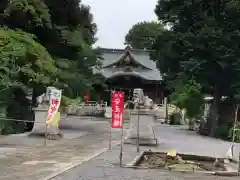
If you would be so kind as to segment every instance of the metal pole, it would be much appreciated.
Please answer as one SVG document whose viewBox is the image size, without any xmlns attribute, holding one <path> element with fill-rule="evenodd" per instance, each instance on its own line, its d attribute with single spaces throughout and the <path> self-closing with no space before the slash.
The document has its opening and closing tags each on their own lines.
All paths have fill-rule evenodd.
<svg viewBox="0 0 240 180">
<path fill-rule="evenodd" d="M 139 113 L 140 107 L 138 103 L 138 107 L 137 120 L 137 152 L 140 152 L 139 143 L 140 139 L 139 138 L 139 121 L 140 117 Z"/>
<path fill-rule="evenodd" d="M 120 156 L 120 165 L 122 168 L 123 164 L 122 162 L 123 160 L 123 152 L 124 138 L 124 116 L 123 114 L 122 118 L 123 116 L 122 121 L 121 136 L 121 141 Z M 123 105 L 123 112 L 121 113 L 124 113 L 124 103 Z M 124 100 L 122 101 L 124 102 Z"/>
<path fill-rule="evenodd" d="M 167 101 L 167 97 L 165 97 L 164 100 L 164 119 L 166 123 L 168 120 L 168 108 Z"/>
<path fill-rule="evenodd" d="M 45 123 L 45 133 L 44 146 L 48 145 L 47 144 L 47 135 L 48 137 L 47 133 L 48 135 L 47 128 L 48 130 L 48 125 L 49 124 Z"/>
<path fill-rule="evenodd" d="M 122 129 L 121 136 L 121 142 L 120 155 L 120 165 L 122 168 L 123 162 L 122 164 L 123 158 L 123 148 L 124 134 L 123 125 L 122 123 L 122 127 L 121 131 Z"/>
<path fill-rule="evenodd" d="M 111 141 L 112 137 L 111 138 L 112 134 L 111 129 L 112 127 L 110 122 L 110 124 L 109 137 L 109 149 L 110 151 L 112 146 L 111 143 L 112 139 Z"/>
<path fill-rule="evenodd" d="M 239 106 L 237 104 L 235 114 L 235 118 L 233 128 L 232 141 L 232 145 L 231 147 L 232 159 L 234 155 L 235 138 L 236 128 L 237 128 L 236 125 L 237 127 L 238 115 L 238 110 Z"/>
<path fill-rule="evenodd" d="M 240 152 L 239 152 L 238 165 L 238 176 L 240 176 Z"/>
<path fill-rule="evenodd" d="M 109 123 L 110 126 L 109 129 L 110 127 L 109 132 L 109 149 L 110 151 L 112 147 L 111 143 L 112 139 L 112 129 L 111 131 L 112 127 L 112 123 L 111 120 L 112 122 L 112 118 Z M 109 100 L 110 103 L 108 104 L 112 106 L 111 102 L 112 96 L 112 92 L 110 89 L 110 102 Z M 111 113 L 112 113 L 112 112 L 111 111 Z"/>
</svg>

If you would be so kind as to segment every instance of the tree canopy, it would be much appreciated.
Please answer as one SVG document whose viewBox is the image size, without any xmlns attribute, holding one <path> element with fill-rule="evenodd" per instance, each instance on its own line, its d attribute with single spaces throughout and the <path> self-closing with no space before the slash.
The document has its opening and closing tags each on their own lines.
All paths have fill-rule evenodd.
<svg viewBox="0 0 240 180">
<path fill-rule="evenodd" d="M 145 22 L 141 22 L 134 25 L 132 27 L 129 31 L 125 37 L 125 44 L 131 46 L 132 48 L 139 49 L 152 49 L 152 46 L 157 36 L 161 34 L 164 30 L 164 26 L 160 23 L 153 21 L 149 22 L 143 21 Z"/>
<path fill-rule="evenodd" d="M 38 61 L 42 66 L 39 70 L 32 66 L 29 66 L 28 73 L 34 69 L 36 76 L 33 77 L 36 78 L 42 74 L 42 70 L 46 69 L 48 70 L 53 69 L 46 63 L 48 58 L 52 60 L 51 66 L 54 66 L 55 70 L 54 77 L 52 77 L 53 73 L 45 73 L 45 78 L 49 79 L 48 83 L 59 87 L 65 90 L 66 94 L 72 97 L 75 97 L 82 94 L 84 90 L 90 90 L 95 76 L 92 71 L 91 67 L 97 64 L 100 65 L 99 58 L 100 55 L 98 51 L 93 49 L 92 46 L 96 41 L 96 37 L 95 37 L 97 29 L 96 25 L 93 21 L 93 18 L 89 7 L 85 5 L 79 0 L 62 0 L 58 1 L 46 0 L 13 0 L 9 1 L 5 0 L 0 3 L 1 12 L 3 12 L 0 16 L 0 23 L 9 29 L 3 31 L 5 32 L 12 33 L 21 33 L 28 37 L 26 41 L 31 38 L 35 44 L 32 48 L 37 44 L 43 48 L 46 52 L 44 54 L 49 56 L 40 57 L 42 59 Z M 27 85 L 27 81 L 21 78 L 17 80 Z M 24 54 L 23 49 L 18 49 L 18 52 Z M 27 63 L 27 58 L 23 57 L 23 58 Z M 27 52 L 32 49 L 26 49 Z M 38 82 L 35 78 L 33 81 Z M 42 49 L 39 53 L 44 51 Z M 14 54 L 17 56 L 20 54 Z"/>
<path fill-rule="evenodd" d="M 239 60 L 240 56 L 238 48 L 239 34 L 239 30 L 240 24 L 237 17 L 240 15 L 240 3 L 232 0 L 224 1 L 217 1 L 213 0 L 207 1 L 203 0 L 197 1 L 189 1 L 159 0 L 155 10 L 156 14 L 163 24 L 171 24 L 171 30 L 159 35 L 153 47 L 156 51 L 153 55 L 154 59 L 156 59 L 161 72 L 165 74 L 167 79 L 176 81 L 184 78 L 193 79 L 202 86 L 202 92 L 213 95 L 215 100 L 215 108 L 211 134 L 213 137 L 218 121 L 218 109 L 219 99 L 223 96 L 231 97 L 235 95 L 239 92 L 239 87 L 238 83 L 240 72 L 239 73 L 240 62 Z M 171 87 L 175 87 L 173 83 Z"/>
<path fill-rule="evenodd" d="M 85 91 L 89 91 L 94 90 L 93 84 L 99 81 L 99 75 L 94 75 L 92 67 L 101 65 L 100 58 L 101 55 L 98 49 L 93 49 L 92 45 L 96 42 L 97 25 L 93 22 L 93 17 L 90 11 L 90 7 L 85 5 L 79 0 L 2 0 L 0 3 L 0 60 L 1 64 L 0 71 L 0 76 L 1 80 L 0 85 L 0 111 L 3 103 L 10 103 L 8 97 L 14 101 L 12 106 L 8 104 L 7 116 L 13 118 L 23 119 L 31 117 L 27 114 L 29 104 L 36 105 L 36 97 L 44 93 L 46 86 L 54 86 L 63 90 L 65 96 L 71 98 L 82 97 Z M 20 93 L 23 89 L 27 92 L 32 92 L 32 103 L 27 102 L 26 93 Z M 13 100 L 11 93 L 15 93 L 18 97 Z"/>
<path fill-rule="evenodd" d="M 29 85 L 34 82 L 39 83 L 47 84 L 51 83 L 51 77 L 56 73 L 56 69 L 54 65 L 54 62 L 50 55 L 44 47 L 40 44 L 34 40 L 34 36 L 23 31 L 19 30 L 13 30 L 6 28 L 2 28 L 0 31 L 0 50 L 1 48 L 0 55 L 1 59 L 0 60 L 2 72 L 2 75 L 5 75 L 5 77 L 9 77 L 9 80 L 15 80 L 16 82 L 20 82 L 26 85 Z"/>
</svg>

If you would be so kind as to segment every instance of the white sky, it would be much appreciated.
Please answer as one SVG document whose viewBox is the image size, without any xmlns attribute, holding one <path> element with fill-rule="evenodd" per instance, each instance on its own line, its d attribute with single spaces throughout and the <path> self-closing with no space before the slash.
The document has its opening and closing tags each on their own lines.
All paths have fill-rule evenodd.
<svg viewBox="0 0 240 180">
<path fill-rule="evenodd" d="M 157 19 L 154 13 L 154 10 L 158 0 L 81 0 L 85 5 L 89 5 L 91 8 L 91 12 L 94 16 L 94 22 L 97 23 L 98 29 L 97 38 L 99 39 L 96 45 L 105 48 L 124 48 L 124 38 L 129 29 L 135 24 L 142 21 L 148 21 L 157 20 Z"/>
</svg>

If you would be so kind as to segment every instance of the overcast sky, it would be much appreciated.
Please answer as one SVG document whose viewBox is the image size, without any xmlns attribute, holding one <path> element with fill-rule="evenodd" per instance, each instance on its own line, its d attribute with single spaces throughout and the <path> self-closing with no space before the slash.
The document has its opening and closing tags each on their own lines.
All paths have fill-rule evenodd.
<svg viewBox="0 0 240 180">
<path fill-rule="evenodd" d="M 94 20 L 97 24 L 98 30 L 97 36 L 99 40 L 98 39 L 97 45 L 101 47 L 108 48 L 124 48 L 124 38 L 129 29 L 135 24 L 142 21 L 149 21 L 157 19 L 154 13 L 154 9 L 157 3 L 157 0 L 82 0 L 83 4 L 89 5 L 94 16 Z"/>
</svg>

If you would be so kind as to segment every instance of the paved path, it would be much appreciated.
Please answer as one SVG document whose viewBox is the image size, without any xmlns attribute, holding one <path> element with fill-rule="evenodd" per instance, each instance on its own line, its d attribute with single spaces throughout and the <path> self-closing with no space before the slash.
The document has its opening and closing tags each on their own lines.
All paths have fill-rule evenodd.
<svg viewBox="0 0 240 180">
<path fill-rule="evenodd" d="M 169 149 L 174 149 L 178 151 L 178 152 L 191 153 L 197 154 L 199 155 L 203 155 L 217 157 L 215 156 L 222 157 L 226 157 L 226 154 L 231 144 L 230 142 L 224 141 L 219 139 L 211 138 L 206 136 L 202 136 L 196 133 L 197 132 L 188 131 L 187 128 L 188 127 L 178 126 L 161 125 L 156 128 L 155 132 L 157 137 L 163 142 L 161 146 L 165 146 Z M 240 143 L 237 143 L 236 146 L 234 155 L 237 160 L 238 158 L 238 154 L 240 151 Z"/>
<path fill-rule="evenodd" d="M 79 163 L 80 165 L 51 180 L 129 180 L 142 180 L 161 180 L 204 179 L 208 180 L 217 179 L 212 176 L 208 177 L 195 174 L 174 174 L 167 172 L 160 171 L 136 170 L 119 167 L 119 147 L 114 148 L 112 151 L 108 151 L 109 123 L 105 120 L 81 120 L 72 118 L 72 121 L 76 121 L 75 125 L 72 127 L 73 122 L 69 122 L 65 127 L 68 131 L 85 132 L 85 135 L 79 138 L 63 140 L 57 143 L 54 141 L 49 141 L 47 147 L 41 146 L 37 147 L 29 146 L 24 148 L 22 147 L 16 147 L 16 151 L 8 154 L 0 158 L 0 179 L 9 180 L 46 180 L 46 177 L 50 177 Z M 160 125 L 155 128 L 156 135 L 163 142 L 156 148 L 151 148 L 154 151 L 166 151 L 170 149 L 175 149 L 179 152 L 186 153 L 188 152 L 196 154 L 209 155 L 224 156 L 229 147 L 229 143 L 219 140 L 197 135 L 193 132 L 189 132 L 179 126 L 172 126 Z M 137 154 L 135 146 L 125 146 L 124 153 L 124 163 L 128 163 L 132 161 Z M 120 131 L 113 131 L 113 144 L 120 140 Z M 96 155 L 107 150 L 107 152 L 83 164 L 82 163 L 90 159 Z M 149 150 L 150 147 L 141 147 L 141 150 Z M 224 180 L 227 178 L 216 178 L 219 180 Z"/>
<path fill-rule="evenodd" d="M 117 147 L 112 150 L 105 153 L 85 163 L 70 170 L 63 174 L 49 180 L 227 180 L 225 179 L 232 180 L 239 180 L 239 177 L 218 177 L 210 175 L 206 175 L 194 173 L 195 174 L 189 173 L 175 173 L 166 171 L 158 170 L 151 170 L 124 168 L 119 167 L 119 160 L 118 156 L 120 147 Z M 137 156 L 136 149 L 134 146 L 125 145 L 124 162 L 125 163 L 131 162 L 133 158 Z"/>
<path fill-rule="evenodd" d="M 25 180 L 44 179 L 60 172 L 68 168 L 81 163 L 104 151 L 108 150 L 109 125 L 106 120 L 93 121 L 89 120 L 87 121 L 81 120 L 82 125 L 80 125 L 76 128 L 71 130 L 88 132 L 85 135 L 79 138 L 71 139 L 66 139 L 61 141 L 57 143 L 53 143 L 49 140 L 47 146 L 40 146 L 36 147 L 32 146 L 28 146 L 24 148 L 21 146 L 16 147 L 16 151 L 6 155 L 0 159 L 0 179 L 9 180 Z M 113 131 L 112 134 L 113 144 L 119 142 L 120 136 L 120 131 Z M 75 127 L 67 127 L 71 129 Z"/>
<path fill-rule="evenodd" d="M 218 177 L 210 175 L 182 173 L 175 173 L 159 170 L 136 170 L 129 168 L 119 168 L 119 151 L 120 147 L 116 147 L 111 151 L 109 151 L 95 158 L 60 175 L 50 180 L 191 180 L 195 179 L 200 180 L 227 180 L 225 179 L 239 180 L 239 177 Z M 157 147 L 141 147 L 141 151 L 146 151 L 150 149 L 153 151 L 166 151 L 171 149 L 175 149 L 183 153 L 189 153 L 204 155 L 213 155 L 218 154 L 219 156 L 223 154 L 224 155 L 229 146 L 229 143 L 219 140 L 200 136 L 191 132 L 186 131 L 183 127 L 177 126 L 171 126 L 161 125 L 156 128 L 157 136 L 162 139 L 162 143 Z M 136 147 L 128 145 L 124 145 L 124 165 L 129 163 L 139 154 L 136 151 Z M 239 147 L 239 143 L 237 146 Z"/>
</svg>

